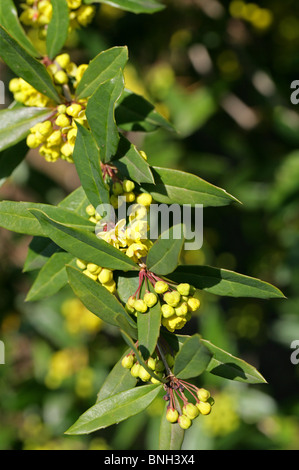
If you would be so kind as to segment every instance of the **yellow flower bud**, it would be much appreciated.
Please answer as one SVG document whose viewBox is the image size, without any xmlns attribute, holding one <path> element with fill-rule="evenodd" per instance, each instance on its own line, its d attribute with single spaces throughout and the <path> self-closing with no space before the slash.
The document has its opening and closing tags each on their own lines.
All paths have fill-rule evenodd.
<svg viewBox="0 0 299 470">
<path fill-rule="evenodd" d="M 76 9 L 80 7 L 82 3 L 82 0 L 67 0 L 68 6 L 71 9 Z"/>
<path fill-rule="evenodd" d="M 152 370 L 155 370 L 156 366 L 156 359 L 152 358 L 154 357 L 149 357 L 148 361 L 147 362 L 148 367 Z"/>
<path fill-rule="evenodd" d="M 87 26 L 92 20 L 95 12 L 95 8 L 93 6 L 89 5 L 85 5 L 80 7 L 77 13 L 77 20 L 79 24 L 83 26 Z"/>
<path fill-rule="evenodd" d="M 179 415 L 177 410 L 173 408 L 168 408 L 166 414 L 166 420 L 171 423 L 173 423 L 177 422 Z"/>
<path fill-rule="evenodd" d="M 210 392 L 207 390 L 203 388 L 199 388 L 201 389 L 198 389 L 197 394 L 198 399 L 203 402 L 207 402 L 210 397 Z"/>
<path fill-rule="evenodd" d="M 79 114 L 82 109 L 82 106 L 78 104 L 74 103 L 73 104 L 67 107 L 66 112 L 69 116 L 71 116 L 75 118 L 78 117 Z"/>
<path fill-rule="evenodd" d="M 137 196 L 136 201 L 137 203 L 142 205 L 145 206 L 150 206 L 150 205 L 152 202 L 152 196 L 150 194 L 146 193 L 142 193 Z"/>
<path fill-rule="evenodd" d="M 189 403 L 183 406 L 183 414 L 192 420 L 196 418 L 199 414 L 199 410 L 196 406 L 191 403 Z"/>
<path fill-rule="evenodd" d="M 148 158 L 147 157 L 146 153 L 143 151 L 139 151 L 139 153 L 146 162 Z"/>
<path fill-rule="evenodd" d="M 9 90 L 13 93 L 18 92 L 20 89 L 21 88 L 19 79 L 17 78 L 12 78 L 14 79 L 10 80 L 9 85 Z"/>
<path fill-rule="evenodd" d="M 76 75 L 76 79 L 78 83 L 80 82 L 82 78 L 84 73 L 88 67 L 88 64 L 82 64 L 78 67 Z"/>
<path fill-rule="evenodd" d="M 95 281 L 97 280 L 97 275 L 92 274 L 92 273 L 88 270 L 87 269 L 83 271 L 83 275 L 84 274 L 91 279 Z"/>
<path fill-rule="evenodd" d="M 47 138 L 47 142 L 49 146 L 56 146 L 61 144 L 62 138 L 61 131 L 57 130 L 56 130 Z"/>
<path fill-rule="evenodd" d="M 78 68 L 76 64 L 72 62 L 70 62 L 66 67 L 65 69 L 68 75 L 75 78 L 77 73 Z"/>
<path fill-rule="evenodd" d="M 174 292 L 166 292 L 163 297 L 163 300 L 169 305 L 173 307 L 177 307 L 179 304 L 181 299 L 181 295 L 176 291 L 172 291 Z"/>
<path fill-rule="evenodd" d="M 77 129 L 74 128 L 70 130 L 67 135 L 68 142 L 72 145 L 75 145 L 75 143 L 77 135 Z"/>
<path fill-rule="evenodd" d="M 186 283 L 182 283 L 177 286 L 177 291 L 183 296 L 188 296 L 190 291 L 190 284 Z"/>
<path fill-rule="evenodd" d="M 156 293 L 161 294 L 162 294 L 168 291 L 169 287 L 167 283 L 163 281 L 157 281 L 155 284 L 154 288 Z"/>
<path fill-rule="evenodd" d="M 178 305 L 179 306 L 175 308 L 175 312 L 177 316 L 184 317 L 187 315 L 188 311 L 188 304 L 186 302 L 182 302 Z"/>
<path fill-rule="evenodd" d="M 113 182 L 112 191 L 115 196 L 117 196 L 123 194 L 123 187 L 121 183 L 117 182 L 115 182 L 114 184 Z"/>
<path fill-rule="evenodd" d="M 172 317 L 175 313 L 175 312 L 174 308 L 167 304 L 163 304 L 161 307 L 162 315 L 164 318 L 168 318 Z"/>
<path fill-rule="evenodd" d="M 139 371 L 139 378 L 144 382 L 148 382 L 150 380 L 151 376 L 146 370 L 143 366 L 140 366 Z"/>
<path fill-rule="evenodd" d="M 127 202 L 129 203 L 134 202 L 135 198 L 135 196 L 134 192 L 126 192 L 124 196 L 125 196 L 126 203 Z"/>
<path fill-rule="evenodd" d="M 137 363 L 135 363 L 132 367 L 130 372 L 133 377 L 137 378 L 139 377 L 139 373 L 140 365 Z"/>
<path fill-rule="evenodd" d="M 93 263 L 88 263 L 87 266 L 87 270 L 91 273 L 95 275 L 97 275 L 101 272 L 102 268 L 99 266 Z"/>
<path fill-rule="evenodd" d="M 194 312 L 195 312 L 199 309 L 200 305 L 200 301 L 196 298 L 192 297 L 190 298 L 189 298 L 187 302 L 189 310 L 189 311 Z"/>
<path fill-rule="evenodd" d="M 62 104 L 63 105 L 59 105 L 57 108 L 58 113 L 61 114 L 65 114 L 66 112 L 66 107 L 67 109 L 66 105 Z M 69 124 L 69 119 L 68 121 L 68 126 Z"/>
<path fill-rule="evenodd" d="M 134 303 L 134 307 L 136 311 L 142 313 L 146 313 L 148 308 L 144 301 L 141 299 L 137 299 Z"/>
<path fill-rule="evenodd" d="M 55 58 L 55 62 L 57 62 L 61 68 L 66 69 L 70 62 L 70 55 L 66 53 L 62 54 L 61 54 Z"/>
<path fill-rule="evenodd" d="M 66 114 L 59 114 L 55 121 L 56 125 L 63 128 L 64 127 L 66 127 L 70 125 L 70 118 L 67 117 Z"/>
<path fill-rule="evenodd" d="M 146 305 L 150 308 L 154 306 L 157 302 L 158 300 L 157 296 L 153 293 L 146 293 L 143 299 Z"/>
<path fill-rule="evenodd" d="M 133 191 L 135 187 L 135 185 L 133 181 L 128 180 L 124 180 L 122 186 L 124 191 L 129 193 Z"/>
<path fill-rule="evenodd" d="M 196 406 L 200 412 L 201 414 L 206 415 L 210 414 L 211 410 L 211 404 L 208 402 L 200 402 L 196 404 Z"/>
<path fill-rule="evenodd" d="M 72 153 L 73 155 L 74 146 L 67 142 L 61 146 L 61 154 L 67 158 L 71 157 Z"/>
<path fill-rule="evenodd" d="M 33 149 L 38 147 L 41 143 L 37 138 L 35 134 L 28 134 L 26 142 L 28 147 Z"/>
<path fill-rule="evenodd" d="M 116 284 L 114 280 L 111 281 L 104 284 L 102 284 L 110 293 L 114 294 L 116 291 Z"/>
<path fill-rule="evenodd" d="M 76 261 L 76 265 L 80 268 L 79 269 L 85 270 L 83 269 L 86 269 L 86 265 L 87 266 L 85 262 L 79 259 L 77 259 Z"/>
<path fill-rule="evenodd" d="M 113 273 L 111 270 L 104 268 L 103 268 L 99 274 L 98 278 L 101 283 L 103 284 L 110 283 L 113 279 Z"/>
<path fill-rule="evenodd" d="M 121 362 L 122 366 L 127 369 L 131 369 L 134 364 L 134 358 L 132 354 L 131 354 L 124 357 Z"/>
<path fill-rule="evenodd" d="M 184 415 L 180 415 L 178 418 L 178 422 L 180 427 L 185 430 L 189 428 L 192 424 L 192 422 L 190 418 Z"/>
<path fill-rule="evenodd" d="M 54 75 L 54 79 L 55 83 L 59 84 L 60 85 L 67 84 L 69 80 L 67 74 L 62 70 L 58 70 Z"/>
</svg>

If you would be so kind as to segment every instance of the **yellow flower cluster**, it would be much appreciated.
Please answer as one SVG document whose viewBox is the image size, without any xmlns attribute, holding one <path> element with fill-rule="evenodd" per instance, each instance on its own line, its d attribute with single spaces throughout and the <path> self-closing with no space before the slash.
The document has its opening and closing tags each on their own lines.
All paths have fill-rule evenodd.
<svg viewBox="0 0 299 470">
<path fill-rule="evenodd" d="M 233 17 L 241 19 L 246 21 L 252 24 L 255 28 L 260 30 L 264 30 L 268 29 L 271 25 L 273 21 L 273 16 L 272 12 L 268 9 L 262 8 L 258 5 L 254 3 L 246 3 L 241 0 L 235 0 L 230 3 L 229 9 L 230 13 Z"/>
<path fill-rule="evenodd" d="M 160 383 L 160 381 L 154 377 L 153 378 L 142 365 L 138 363 L 135 354 L 131 352 L 123 358 L 121 363 L 123 367 L 130 370 L 132 376 L 145 382 L 149 382 L 150 381 L 155 384 Z M 146 364 L 151 371 L 161 380 L 165 376 L 165 367 L 161 359 L 155 354 L 147 359 Z M 174 359 L 171 354 L 167 354 L 166 359 L 169 367 L 172 367 L 174 363 Z"/>
<path fill-rule="evenodd" d="M 73 163 L 72 157 L 77 133 L 76 123 L 79 123 L 85 127 L 88 127 L 85 111 L 87 100 L 73 101 L 71 91 L 75 89 L 80 81 L 88 65 L 86 64 L 77 65 L 71 61 L 69 54 L 60 54 L 47 68 L 59 93 L 63 95 L 63 86 L 66 85 L 70 94 L 67 104 L 62 104 L 56 107 L 54 103 L 48 98 L 37 91 L 29 84 L 21 78 L 15 78 L 10 81 L 9 88 L 13 94 L 16 101 L 20 102 L 26 106 L 47 107 L 53 107 L 53 117 L 49 120 L 37 124 L 30 129 L 30 133 L 27 137 L 27 144 L 29 148 L 39 148 L 39 152 L 48 162 L 55 162 L 60 158 Z"/>
<path fill-rule="evenodd" d="M 65 318 L 66 324 L 66 328 L 71 334 L 76 335 L 82 333 L 96 333 L 101 330 L 103 324 L 102 320 L 89 311 L 82 303 L 78 298 L 71 298 L 64 301 L 61 307 L 62 314 Z"/>
<path fill-rule="evenodd" d="M 113 294 L 116 292 L 116 284 L 113 278 L 113 271 L 109 269 L 101 267 L 93 263 L 88 263 L 82 260 L 77 259 L 76 264 L 83 272 L 86 276 L 104 286 L 107 290 Z"/>
<path fill-rule="evenodd" d="M 23 11 L 20 16 L 20 21 L 26 26 L 31 28 L 38 29 L 40 39 L 45 39 L 47 32 L 47 27 L 52 18 L 53 8 L 50 0 L 26 0 L 26 3 L 21 4 Z M 70 18 L 69 32 L 82 26 L 85 27 L 92 21 L 95 13 L 95 7 L 91 5 L 83 5 L 81 0 L 66 0 L 69 8 L 69 20 Z"/>
<path fill-rule="evenodd" d="M 167 409 L 166 416 L 167 421 L 171 423 L 178 423 L 181 428 L 185 430 L 189 428 L 192 424 L 192 421 L 200 415 L 210 415 L 212 407 L 214 403 L 214 399 L 210 396 L 210 392 L 204 388 L 196 389 L 196 394 L 197 396 L 195 404 L 188 402 L 186 398 L 180 415 L 178 411 L 173 405 L 169 405 Z"/>
<path fill-rule="evenodd" d="M 200 306 L 200 300 L 193 296 L 195 292 L 195 288 L 186 283 L 182 283 L 176 286 L 176 289 L 170 289 L 170 286 L 165 282 L 161 280 L 156 282 L 154 288 L 156 293 L 146 292 L 142 298 L 135 298 L 135 296 L 130 296 L 125 306 L 127 312 L 136 316 L 140 313 L 143 314 L 147 312 L 149 308 L 153 307 L 158 301 L 158 297 L 156 294 L 160 295 L 162 318 L 162 325 L 168 329 L 168 331 L 173 332 L 178 329 L 182 329 L 191 318 L 192 312 L 196 312 Z"/>
</svg>

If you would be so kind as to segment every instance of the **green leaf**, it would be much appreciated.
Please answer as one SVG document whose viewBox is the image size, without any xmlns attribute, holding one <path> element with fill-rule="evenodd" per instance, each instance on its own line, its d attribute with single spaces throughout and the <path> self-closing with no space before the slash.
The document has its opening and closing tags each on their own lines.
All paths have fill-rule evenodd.
<svg viewBox="0 0 299 470">
<path fill-rule="evenodd" d="M 23 107 L 21 108 L 0 110 L 0 151 L 1 151 L 18 143 L 23 140 L 28 134 L 30 130 L 34 125 L 47 119 L 52 115 L 53 111 L 48 108 Z"/>
<path fill-rule="evenodd" d="M 159 336 L 160 332 L 161 320 L 161 308 L 159 300 L 156 305 L 150 308 L 147 313 L 138 313 L 137 316 L 138 338 L 138 347 L 143 357 L 146 359 L 152 355 L 155 350 Z M 149 289 L 154 292 L 153 288 Z"/>
<path fill-rule="evenodd" d="M 110 204 L 109 191 L 104 182 L 100 165 L 99 151 L 95 141 L 91 133 L 77 122 L 78 130 L 73 157 L 76 168 L 83 188 L 90 202 L 95 208 L 101 203 L 106 204 Z"/>
<path fill-rule="evenodd" d="M 46 204 L 42 204 L 27 202 L 1 201 L 0 204 L 0 226 L 4 228 L 13 232 L 29 235 L 38 236 L 45 236 L 44 232 L 36 218 L 30 213 L 28 209 L 38 208 L 42 210 L 48 207 Z"/>
<path fill-rule="evenodd" d="M 283 293 L 278 289 L 272 285 L 266 282 L 228 270 L 206 266 L 191 266 L 180 266 L 171 274 L 167 277 L 177 282 L 186 282 L 191 284 L 197 288 L 218 295 L 236 297 L 252 297 L 264 299 L 275 298 L 284 298 Z"/>
<path fill-rule="evenodd" d="M 114 395 L 94 405 L 81 416 L 74 425 L 69 428 L 66 434 L 87 434 L 120 422 L 139 413 L 148 407 L 157 396 L 161 389 L 161 385 L 153 385 L 146 385 L 121 392 Z"/>
<path fill-rule="evenodd" d="M 82 185 L 75 190 L 71 193 L 58 204 L 59 207 L 67 209 L 76 213 L 81 216 L 86 217 L 86 208 L 89 204 L 89 202 L 84 191 Z"/>
<path fill-rule="evenodd" d="M 22 141 L 0 153 L 0 188 L 4 184 L 7 179 L 21 162 L 25 157 L 28 151 L 28 148 L 26 144 L 26 141 L 22 140 Z"/>
<path fill-rule="evenodd" d="M 121 363 L 123 357 L 130 353 L 129 348 L 122 356 L 121 358 L 115 365 L 107 377 L 98 393 L 97 398 L 97 403 L 118 393 L 132 388 L 137 384 L 137 379 L 132 376 L 129 369 L 124 368 Z"/>
<path fill-rule="evenodd" d="M 55 294 L 63 287 L 67 284 L 68 280 L 66 269 L 66 264 L 75 263 L 74 258 L 70 253 L 59 252 L 53 254 L 46 263 L 40 271 L 31 288 L 26 298 L 26 301 L 36 301 L 41 299 Z"/>
<path fill-rule="evenodd" d="M 94 281 L 77 269 L 70 267 L 66 268 L 70 285 L 76 295 L 86 307 L 89 310 L 107 323 L 121 328 L 129 333 L 130 335 L 137 335 L 136 324 L 129 315 L 115 296 L 110 293 L 106 288 L 99 283 Z"/>
<path fill-rule="evenodd" d="M 102 3 L 110 5 L 117 8 L 137 14 L 142 13 L 154 13 L 163 10 L 166 6 L 159 3 L 154 0 L 85 0 L 85 4 L 98 3 Z"/>
<path fill-rule="evenodd" d="M 127 47 L 123 47 L 114 47 L 100 53 L 91 61 L 80 82 L 76 90 L 76 95 L 77 99 L 88 98 L 97 90 L 98 86 L 108 80 L 111 80 L 121 68 L 123 70 L 128 59 L 128 52 Z"/>
<path fill-rule="evenodd" d="M 60 97 L 45 66 L 33 57 L 16 41 L 10 36 L 4 28 L 0 24 L 0 55 L 2 58 L 10 68 L 17 76 L 22 78 L 33 86 L 36 90 L 52 99 L 54 101 L 58 103 L 60 102 Z"/>
<path fill-rule="evenodd" d="M 173 371 L 174 375 L 179 378 L 183 379 L 187 379 L 192 377 L 196 377 L 203 373 L 206 369 L 211 359 L 212 355 L 209 349 L 202 343 L 199 335 L 195 334 L 184 342 L 180 350 L 176 356 Z"/>
<path fill-rule="evenodd" d="M 178 224 L 163 232 L 150 249 L 148 253 L 146 263 L 149 270 L 158 275 L 165 275 L 172 272 L 177 268 L 182 248 L 184 243 L 183 226 L 182 224 Z"/>
<path fill-rule="evenodd" d="M 69 9 L 66 0 L 52 0 L 52 5 L 53 9 L 52 18 L 48 26 L 47 32 L 46 43 L 48 56 L 51 60 L 60 52 L 64 45 L 66 41 L 68 36 L 69 22 Z"/>
<path fill-rule="evenodd" d="M 56 252 L 62 250 L 56 244 L 49 239 L 44 237 L 34 237 L 31 242 L 29 246 L 27 256 L 23 268 L 23 272 L 29 272 L 33 270 L 40 269 L 49 259 Z"/>
<path fill-rule="evenodd" d="M 172 132 L 174 129 L 170 122 L 165 119 L 160 113 L 156 111 L 155 106 L 140 95 L 136 94 L 130 90 L 125 89 L 121 97 L 118 101 L 115 112 L 115 116 L 117 124 L 120 128 L 126 131 L 132 131 L 151 132 L 162 127 Z"/>
<path fill-rule="evenodd" d="M 176 203 L 181 205 L 185 204 L 189 204 L 193 206 L 196 204 L 201 204 L 204 206 L 222 206 L 227 205 L 233 202 L 238 202 L 237 199 L 230 195 L 224 190 L 209 183 L 195 175 L 177 170 L 157 167 L 152 167 L 152 171 L 155 179 L 155 185 L 143 185 L 144 189 L 152 195 L 155 201 L 168 204 Z"/>
<path fill-rule="evenodd" d="M 114 116 L 114 110 L 116 102 L 121 95 L 124 87 L 124 80 L 122 71 L 120 70 L 113 78 L 99 85 L 99 86 L 92 96 L 88 101 L 86 112 L 87 119 L 92 132 L 100 150 L 100 157 L 102 162 L 104 163 L 108 162 L 117 150 L 119 139 L 119 135 Z"/>
<path fill-rule="evenodd" d="M 95 263 L 102 267 L 127 271 L 138 270 L 138 266 L 132 260 L 119 250 L 112 246 L 89 231 L 88 221 L 86 221 L 86 227 L 82 228 L 77 224 L 73 224 L 67 220 L 63 221 L 59 218 L 59 213 L 54 206 L 45 210 L 31 210 L 32 214 L 37 218 L 46 236 L 50 238 L 59 246 L 66 251 L 71 253 L 78 258 L 84 257 L 85 261 Z"/>
<path fill-rule="evenodd" d="M 34 56 L 38 56 L 39 54 L 31 42 L 28 38 L 20 23 L 17 10 L 14 4 L 13 0 L 1 0 L 0 5 L 0 23 L 14 39 L 20 43 L 28 53 Z"/>
<path fill-rule="evenodd" d="M 162 413 L 159 435 L 159 450 L 180 450 L 183 442 L 184 438 L 185 431 L 180 427 L 178 423 L 171 423 L 166 420 L 166 415 L 168 404 L 169 403 L 165 403 L 163 414 Z"/>
<path fill-rule="evenodd" d="M 263 376 L 252 366 L 241 359 L 236 357 L 225 351 L 216 346 L 207 340 L 201 339 L 201 343 L 210 351 L 213 356 L 210 362 L 207 367 L 207 371 L 215 375 L 226 378 L 232 380 L 254 384 L 261 383 L 267 383 Z"/>
<path fill-rule="evenodd" d="M 118 169 L 121 175 L 126 178 L 130 179 L 139 184 L 144 183 L 154 183 L 154 179 L 149 165 L 140 154 L 137 149 L 135 145 L 130 143 L 124 136 L 120 134 L 119 136 L 120 138 L 117 153 L 113 159 L 112 157 L 113 163 Z"/>
<path fill-rule="evenodd" d="M 139 277 L 138 273 L 133 272 L 129 272 L 125 273 L 122 272 L 118 274 L 117 279 L 117 289 L 119 297 L 124 304 L 126 304 L 128 300 L 129 297 L 135 293 L 139 285 Z"/>
</svg>

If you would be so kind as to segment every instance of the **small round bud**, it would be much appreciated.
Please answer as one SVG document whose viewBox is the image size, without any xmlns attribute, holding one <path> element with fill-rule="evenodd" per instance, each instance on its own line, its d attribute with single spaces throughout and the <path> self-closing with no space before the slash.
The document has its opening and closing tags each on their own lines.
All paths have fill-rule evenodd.
<svg viewBox="0 0 299 470">
<path fill-rule="evenodd" d="M 168 408 L 166 414 L 166 420 L 170 422 L 170 423 L 174 423 L 177 422 L 179 415 L 177 410 L 173 408 Z"/>
<path fill-rule="evenodd" d="M 133 181 L 128 180 L 124 180 L 123 183 L 122 187 L 125 192 L 129 193 L 133 191 L 135 187 L 135 185 Z"/>
<path fill-rule="evenodd" d="M 134 364 L 134 358 L 132 354 L 131 354 L 124 357 L 121 362 L 122 366 L 127 369 L 131 369 Z"/>
<path fill-rule="evenodd" d="M 136 201 L 139 205 L 140 204 L 144 206 L 150 206 L 152 202 L 152 196 L 150 194 L 146 193 L 141 193 L 141 194 L 137 196 Z"/>
<path fill-rule="evenodd" d="M 111 281 L 107 283 L 103 284 L 102 284 L 110 293 L 114 294 L 116 291 L 116 284 L 114 280 Z"/>
<path fill-rule="evenodd" d="M 95 207 L 94 209 L 93 204 L 92 206 L 91 204 L 87 206 L 86 209 L 85 208 L 87 214 L 92 217 L 93 216 L 95 215 Z"/>
<path fill-rule="evenodd" d="M 113 281 L 113 273 L 111 270 L 104 268 L 103 268 L 99 274 L 98 277 L 99 281 L 103 284 L 106 284 L 112 281 Z"/>
<path fill-rule="evenodd" d="M 66 127 L 70 125 L 70 119 L 65 115 L 67 114 L 59 114 L 55 121 L 56 125 L 60 127 Z"/>
<path fill-rule="evenodd" d="M 169 288 L 168 284 L 166 282 L 162 281 L 157 281 L 155 284 L 154 288 L 156 293 L 161 294 L 166 293 Z"/>
<path fill-rule="evenodd" d="M 93 263 L 88 263 L 87 266 L 88 271 L 93 274 L 96 275 L 97 275 L 101 272 L 102 268 L 99 266 Z"/>
<path fill-rule="evenodd" d="M 112 191 L 115 196 L 117 196 L 123 194 L 123 187 L 121 183 L 117 182 L 115 182 L 114 184 L 113 182 Z"/>
<path fill-rule="evenodd" d="M 146 313 L 148 308 L 144 301 L 145 300 L 139 299 L 134 302 L 134 307 L 136 311 L 142 313 Z"/>
<path fill-rule="evenodd" d="M 137 378 L 139 377 L 139 373 L 140 365 L 141 364 L 135 363 L 132 367 L 130 372 L 133 377 Z"/>
<path fill-rule="evenodd" d="M 129 306 L 134 308 L 134 306 L 136 299 L 134 296 L 130 296 L 127 301 L 127 303 Z"/>
<path fill-rule="evenodd" d="M 153 293 L 146 293 L 143 299 L 146 305 L 150 308 L 154 306 L 157 302 L 158 300 L 157 296 Z"/>
<path fill-rule="evenodd" d="M 163 297 L 164 301 L 169 305 L 173 307 L 177 307 L 179 304 L 181 299 L 181 295 L 176 291 L 172 291 L 174 292 L 166 292 Z"/>
<path fill-rule="evenodd" d="M 126 202 L 130 203 L 135 201 L 135 196 L 134 192 L 127 192 L 124 194 L 125 200 Z"/>
<path fill-rule="evenodd" d="M 156 359 L 155 359 L 151 357 L 150 356 L 147 362 L 148 367 L 152 370 L 155 370 L 156 368 Z"/>
<path fill-rule="evenodd" d="M 201 414 L 206 415 L 210 414 L 211 410 L 211 404 L 208 402 L 200 402 L 196 404 L 196 406 L 200 412 Z"/>
<path fill-rule="evenodd" d="M 169 318 L 174 315 L 175 311 L 173 307 L 167 304 L 163 304 L 161 307 L 162 315 L 164 318 Z"/>
<path fill-rule="evenodd" d="M 207 390 L 203 388 L 201 388 L 197 390 L 197 396 L 199 400 L 203 402 L 207 402 L 210 397 L 210 392 Z"/>
<path fill-rule="evenodd" d="M 76 118 L 77 118 L 79 114 L 82 109 L 82 106 L 78 104 L 74 103 L 73 104 L 67 107 L 66 112 L 69 116 Z"/>
<path fill-rule="evenodd" d="M 87 266 L 85 262 L 79 259 L 77 259 L 76 261 L 76 265 L 80 268 L 79 269 L 85 270 L 83 269 L 86 269 L 86 265 Z"/>
<path fill-rule="evenodd" d="M 194 297 L 190 297 L 187 302 L 189 310 L 189 311 L 194 312 L 195 312 L 199 309 L 200 305 L 200 301 L 196 298 Z"/>
<path fill-rule="evenodd" d="M 155 375 L 160 379 L 162 380 L 159 380 L 153 377 L 151 377 L 150 381 L 152 382 L 150 383 L 156 384 L 160 384 L 162 382 L 163 374 L 162 372 L 156 372 L 155 370 Z"/>
<path fill-rule="evenodd" d="M 67 84 L 69 80 L 67 74 L 62 70 L 58 70 L 54 75 L 54 79 L 55 83 L 59 84 L 60 85 Z"/>
<path fill-rule="evenodd" d="M 186 302 L 182 302 L 178 305 L 179 306 L 175 308 L 175 312 L 177 316 L 184 317 L 187 315 L 188 311 L 188 304 Z"/>
<path fill-rule="evenodd" d="M 182 283 L 177 286 L 177 290 L 181 295 L 188 296 L 190 291 L 190 284 L 186 283 Z"/>
<path fill-rule="evenodd" d="M 192 420 L 196 418 L 199 414 L 199 409 L 194 404 L 190 403 L 184 405 L 183 410 L 183 414 Z"/>
<path fill-rule="evenodd" d="M 143 366 L 140 366 L 139 371 L 139 378 L 144 382 L 148 382 L 150 380 L 151 376 L 146 370 Z"/>
<path fill-rule="evenodd" d="M 87 269 L 83 271 L 83 275 L 84 274 L 91 279 L 95 281 L 97 280 L 97 275 L 95 275 L 91 273 Z"/>
<path fill-rule="evenodd" d="M 62 54 L 61 54 L 55 58 L 55 60 L 59 65 L 61 68 L 66 69 L 70 62 L 70 55 L 66 53 Z"/>
<path fill-rule="evenodd" d="M 178 418 L 178 422 L 180 427 L 185 430 L 189 428 L 192 424 L 192 422 L 190 418 L 184 415 L 180 415 Z"/>
</svg>

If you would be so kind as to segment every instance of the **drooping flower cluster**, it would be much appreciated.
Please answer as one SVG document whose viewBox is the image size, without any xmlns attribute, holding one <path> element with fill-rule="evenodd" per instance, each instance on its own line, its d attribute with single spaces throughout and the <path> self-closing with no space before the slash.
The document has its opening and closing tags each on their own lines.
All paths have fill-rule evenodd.
<svg viewBox="0 0 299 470">
<path fill-rule="evenodd" d="M 50 0 L 26 0 L 26 3 L 21 4 L 23 11 L 20 16 L 20 21 L 26 26 L 38 30 L 39 39 L 45 39 L 47 32 L 47 28 L 52 18 L 53 8 Z M 69 32 L 82 26 L 85 27 L 92 21 L 95 13 L 95 7 L 91 5 L 84 5 L 82 0 L 66 0 L 69 8 L 69 17 L 70 21 L 69 28 Z"/>
<path fill-rule="evenodd" d="M 178 423 L 181 428 L 185 430 L 189 428 L 192 425 L 192 421 L 200 415 L 207 415 L 211 413 L 211 410 L 214 403 L 214 400 L 211 396 L 209 391 L 203 388 L 199 388 L 192 384 L 172 376 L 168 384 L 165 385 L 166 394 L 163 398 L 169 402 L 166 414 L 166 419 L 171 423 Z M 185 394 L 187 392 L 195 399 L 195 403 L 191 403 Z"/>
<path fill-rule="evenodd" d="M 135 353 L 132 351 L 124 357 L 121 362 L 123 367 L 130 370 L 132 376 L 145 382 L 150 382 L 155 384 L 159 383 L 165 376 L 165 367 L 163 361 L 159 357 L 157 353 L 155 353 L 146 360 L 145 362 L 147 366 L 158 378 L 158 379 L 150 375 L 150 373 L 140 364 L 136 358 Z M 171 354 L 167 354 L 166 358 L 168 365 L 168 367 L 172 367 L 174 362 L 173 356 Z"/>
<path fill-rule="evenodd" d="M 51 76 L 58 92 L 61 95 L 63 104 L 57 105 L 47 97 L 42 94 L 21 78 L 15 78 L 10 81 L 9 88 L 13 94 L 15 100 L 27 106 L 53 108 L 53 114 L 51 118 L 34 126 L 27 137 L 27 144 L 29 148 L 39 148 L 39 152 L 48 162 L 55 162 L 60 158 L 72 162 L 72 157 L 74 149 L 77 132 L 76 122 L 87 128 L 88 126 L 85 112 L 87 100 L 82 100 L 76 101 L 74 97 L 74 91 L 78 85 L 88 65 L 86 64 L 77 65 L 71 61 L 69 54 L 61 54 L 47 64 L 47 69 Z"/>
</svg>

